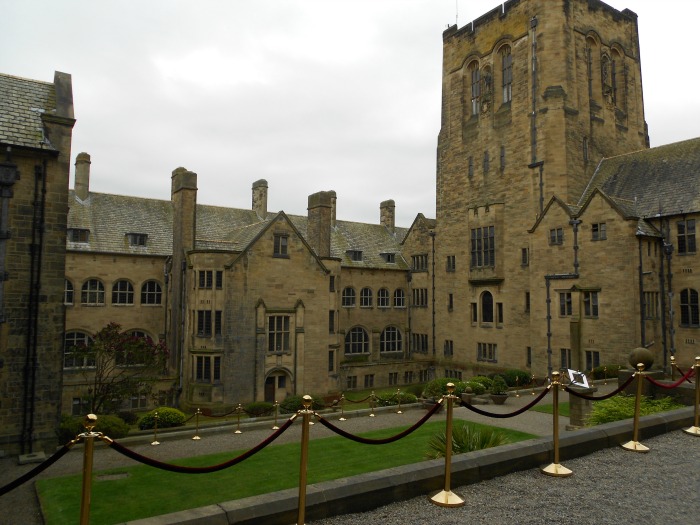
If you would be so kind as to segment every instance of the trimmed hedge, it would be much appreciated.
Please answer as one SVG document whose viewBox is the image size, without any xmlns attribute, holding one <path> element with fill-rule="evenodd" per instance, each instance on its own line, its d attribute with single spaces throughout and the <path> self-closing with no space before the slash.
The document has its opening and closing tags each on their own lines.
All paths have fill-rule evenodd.
<svg viewBox="0 0 700 525">
<path fill-rule="evenodd" d="M 97 423 L 93 430 L 96 432 L 101 432 L 105 435 L 113 439 L 118 439 L 126 437 L 128 435 L 130 428 L 122 419 L 114 415 L 102 415 L 98 416 Z M 64 445 L 86 430 L 83 424 L 85 418 L 62 415 L 60 425 L 56 433 L 60 445 Z"/>
<path fill-rule="evenodd" d="M 293 396 L 289 396 L 280 403 L 280 412 L 285 414 L 294 413 L 303 409 L 303 400 L 301 395 L 295 395 Z M 312 395 L 313 402 L 312 403 L 312 410 L 319 410 L 325 407 L 322 397 Z"/>
<path fill-rule="evenodd" d="M 274 404 L 267 402 L 252 402 L 247 404 L 244 408 L 244 412 L 250 417 L 259 417 L 274 414 Z"/>
<path fill-rule="evenodd" d="M 377 406 L 381 407 L 398 405 L 398 397 L 396 393 L 384 393 L 376 396 L 377 398 Z M 404 404 L 417 403 L 417 397 L 411 393 L 405 392 L 401 392 L 401 403 Z"/>
<path fill-rule="evenodd" d="M 477 382 L 483 385 L 486 391 L 491 389 L 492 382 L 492 379 L 488 377 L 484 376 L 475 376 L 468 381 L 473 382 Z"/>
<path fill-rule="evenodd" d="M 155 413 L 158 412 L 158 428 L 169 428 L 183 425 L 186 419 L 185 413 L 177 409 L 169 407 L 159 407 L 144 415 L 139 422 L 139 429 L 144 430 L 153 429 L 155 425 Z"/>
<path fill-rule="evenodd" d="M 423 397 L 428 398 L 432 398 L 437 400 L 448 393 L 447 390 L 447 384 L 452 382 L 455 386 L 454 395 L 459 396 L 463 393 L 466 387 L 466 383 L 453 378 L 437 378 L 427 383 L 423 392 Z"/>
<path fill-rule="evenodd" d="M 501 374 L 509 388 L 510 387 L 524 387 L 530 384 L 531 380 L 531 374 L 525 371 L 518 369 L 509 369 Z"/>
</svg>

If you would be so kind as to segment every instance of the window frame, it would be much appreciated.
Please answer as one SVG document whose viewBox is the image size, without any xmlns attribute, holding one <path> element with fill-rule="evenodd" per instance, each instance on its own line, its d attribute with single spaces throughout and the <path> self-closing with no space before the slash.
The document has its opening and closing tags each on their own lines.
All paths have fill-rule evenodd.
<svg viewBox="0 0 700 525">
<path fill-rule="evenodd" d="M 103 282 L 100 279 L 92 278 L 85 281 L 81 287 L 81 306 L 105 306 L 105 291 Z"/>
<path fill-rule="evenodd" d="M 700 328 L 700 308 L 698 291 L 692 288 L 686 288 L 681 291 L 679 295 L 680 311 L 679 326 L 686 328 Z"/>
<path fill-rule="evenodd" d="M 134 305 L 134 288 L 132 283 L 125 279 L 119 279 L 113 283 L 111 295 L 111 305 L 124 306 Z"/>
<path fill-rule="evenodd" d="M 369 354 L 369 336 L 366 330 L 360 326 L 354 326 L 346 333 L 344 341 L 344 351 L 346 355 L 364 355 Z"/>
<path fill-rule="evenodd" d="M 289 235 L 286 233 L 274 233 L 273 236 L 273 257 L 282 258 L 289 258 L 288 244 L 289 240 Z"/>
<path fill-rule="evenodd" d="M 602 222 L 600 223 L 593 223 L 591 226 L 591 241 L 598 241 L 607 240 L 606 222 Z"/>
<path fill-rule="evenodd" d="M 291 350 L 291 315 L 287 314 L 272 314 L 267 316 L 266 329 L 267 348 L 268 354 L 278 354 L 289 353 Z"/>
<path fill-rule="evenodd" d="M 388 353 L 393 352 L 398 353 L 403 352 L 403 339 L 400 329 L 394 326 L 388 326 L 380 333 L 380 353 Z"/>
<path fill-rule="evenodd" d="M 583 291 L 584 317 L 589 318 L 599 318 L 599 295 L 598 291 Z"/>
<path fill-rule="evenodd" d="M 391 298 L 390 291 L 386 288 L 380 288 L 377 293 L 377 308 L 390 308 L 391 304 Z"/>
<path fill-rule="evenodd" d="M 341 296 L 341 306 L 345 308 L 354 308 L 356 305 L 356 292 L 354 288 L 350 286 L 348 286 L 343 289 Z"/>
<path fill-rule="evenodd" d="M 397 288 L 394 292 L 393 297 L 393 307 L 395 308 L 402 309 L 406 308 L 405 290 L 401 288 Z"/>
<path fill-rule="evenodd" d="M 549 229 L 548 242 L 550 246 L 558 246 L 563 245 L 564 241 L 564 234 L 563 227 L 559 227 L 555 228 Z"/>
<path fill-rule="evenodd" d="M 495 226 L 491 225 L 471 229 L 471 268 L 494 268 L 496 264 L 495 251 Z"/>
<path fill-rule="evenodd" d="M 69 279 L 65 278 L 64 281 L 64 295 L 63 304 L 72 306 L 74 304 L 74 300 L 75 292 L 73 283 Z"/>
<path fill-rule="evenodd" d="M 559 291 L 559 317 L 571 317 L 573 314 L 573 299 L 571 291 Z"/>
<path fill-rule="evenodd" d="M 143 283 L 141 287 L 141 305 L 155 306 L 156 305 L 162 305 L 162 288 L 159 282 L 155 280 L 148 280 Z"/>
<path fill-rule="evenodd" d="M 82 363 L 76 364 L 76 357 L 71 349 L 83 344 L 89 349 L 93 343 L 93 339 L 89 334 L 79 331 L 73 330 L 65 332 L 63 344 L 62 369 L 67 370 L 75 370 L 95 368 L 96 364 L 95 357 L 91 358 L 89 353 L 81 357 Z M 66 365 L 68 359 L 72 359 L 72 364 Z"/>
<path fill-rule="evenodd" d="M 369 287 L 363 287 L 360 292 L 360 300 L 359 304 L 360 308 L 373 308 L 373 290 Z"/>
<path fill-rule="evenodd" d="M 689 255 L 697 253 L 696 234 L 696 228 L 695 219 L 683 219 L 678 221 L 677 222 L 677 233 L 678 255 Z"/>
<path fill-rule="evenodd" d="M 502 70 L 502 104 L 509 104 L 512 100 L 513 69 L 512 51 L 510 45 L 505 45 L 500 50 Z"/>
</svg>

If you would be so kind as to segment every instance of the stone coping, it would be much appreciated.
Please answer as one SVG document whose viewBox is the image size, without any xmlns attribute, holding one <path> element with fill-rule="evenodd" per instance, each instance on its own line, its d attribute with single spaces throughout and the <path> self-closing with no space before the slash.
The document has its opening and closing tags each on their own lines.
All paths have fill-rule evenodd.
<svg viewBox="0 0 700 525">
<path fill-rule="evenodd" d="M 305 518 L 310 521 L 341 514 L 371 510 L 386 504 L 436 492 L 444 488 L 444 460 L 437 459 L 307 486 Z M 287 525 L 297 522 L 298 489 L 296 488 L 129 522 L 124 525 L 260 525 Z M 544 466 L 552 462 L 553 446 L 551 438 L 538 438 L 522 442 L 478 451 L 453 457 L 451 472 L 452 488 L 515 472 Z M 567 433 L 560 437 L 560 461 L 586 455 L 599 450 L 620 445 L 632 439 L 632 420 L 624 420 Z M 693 425 L 694 407 L 680 409 L 651 415 L 640 418 L 639 433 L 640 440 Z"/>
</svg>

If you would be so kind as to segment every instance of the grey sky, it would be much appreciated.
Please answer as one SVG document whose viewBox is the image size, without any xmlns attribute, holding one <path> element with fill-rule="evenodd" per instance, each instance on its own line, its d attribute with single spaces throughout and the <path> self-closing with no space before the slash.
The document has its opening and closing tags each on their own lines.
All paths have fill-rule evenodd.
<svg viewBox="0 0 700 525">
<path fill-rule="evenodd" d="M 199 203 L 250 208 L 252 182 L 265 177 L 269 185 L 269 210 L 305 215 L 308 194 L 327 189 L 338 192 L 338 219 L 378 222 L 380 201 L 395 199 L 398 225 L 409 226 L 417 213 L 435 216 L 435 151 L 440 122 L 442 32 L 459 17 L 460 27 L 501 3 L 493 0 L 401 0 L 118 0 L 1 0 L 4 23 L 0 34 L 1 72 L 51 82 L 54 69 L 72 74 L 76 117 L 71 164 L 80 150 L 92 155 L 91 189 L 95 191 L 169 199 L 170 173 L 180 165 L 198 173 Z M 609 0 L 616 9 L 630 8 L 639 15 L 645 106 L 652 146 L 700 136 L 700 103 L 694 94 L 700 75 L 688 57 L 700 12 L 698 0 Z"/>
</svg>

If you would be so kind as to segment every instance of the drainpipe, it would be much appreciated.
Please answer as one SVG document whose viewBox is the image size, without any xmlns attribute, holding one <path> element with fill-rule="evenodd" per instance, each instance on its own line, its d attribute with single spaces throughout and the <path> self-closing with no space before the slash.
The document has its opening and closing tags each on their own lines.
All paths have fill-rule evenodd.
<svg viewBox="0 0 700 525">
<path fill-rule="evenodd" d="M 180 363 L 179 364 L 179 374 L 176 406 L 179 406 L 180 402 L 180 398 L 183 392 L 184 384 L 184 360 L 185 338 L 186 294 L 186 275 L 187 267 L 186 262 L 184 259 L 181 263 L 180 301 L 181 314 L 180 323 L 180 333 L 178 338 Z"/>
<path fill-rule="evenodd" d="M 430 230 L 429 235 L 431 237 L 432 247 L 432 253 L 431 257 L 432 261 L 432 294 L 431 292 L 432 298 L 432 351 L 434 358 L 436 355 L 436 335 L 435 331 L 436 323 L 436 310 L 435 287 L 435 232 Z"/>
<path fill-rule="evenodd" d="M 577 279 L 580 275 L 576 273 L 570 274 L 553 274 L 545 275 L 546 291 L 546 306 L 547 313 L 546 317 L 547 321 L 547 349 L 548 371 L 548 375 L 551 379 L 553 369 L 552 364 L 552 355 L 551 338 L 552 334 L 551 327 L 551 299 L 550 286 L 552 280 L 560 280 Z"/>
<path fill-rule="evenodd" d="M 675 331 L 674 322 L 673 295 L 674 297 L 672 282 L 672 257 L 674 249 L 672 244 L 668 243 L 664 243 L 664 255 L 667 260 L 668 297 L 669 299 L 669 325 L 670 347 L 670 352 L 671 356 L 675 356 Z M 664 353 L 664 369 L 668 366 L 666 353 Z M 667 234 L 669 233 L 667 229 Z"/>
<path fill-rule="evenodd" d="M 643 257 L 642 240 L 640 236 L 638 239 L 638 256 L 639 260 L 638 271 L 639 295 L 640 299 L 640 335 L 641 337 L 640 346 L 646 348 L 646 329 L 645 325 L 646 311 L 646 302 L 644 294 L 644 287 L 643 278 L 644 274 L 643 267 Z"/>
<path fill-rule="evenodd" d="M 661 249 L 659 276 L 660 290 L 661 306 L 660 304 L 661 314 L 662 344 L 664 359 L 664 364 L 666 361 L 668 350 L 668 339 L 666 317 L 666 292 L 664 254 L 666 244 L 664 239 L 662 237 L 659 241 Z"/>
</svg>

